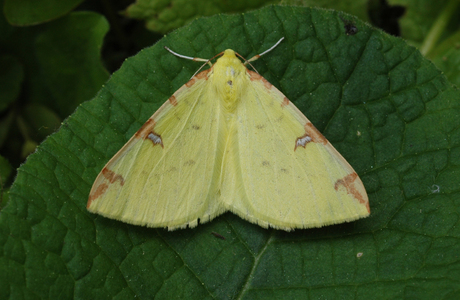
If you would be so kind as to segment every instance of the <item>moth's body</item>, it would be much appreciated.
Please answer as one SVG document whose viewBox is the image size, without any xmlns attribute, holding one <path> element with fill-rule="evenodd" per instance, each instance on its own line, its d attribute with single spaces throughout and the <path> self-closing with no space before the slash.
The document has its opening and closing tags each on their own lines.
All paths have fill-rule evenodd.
<svg viewBox="0 0 460 300">
<path fill-rule="evenodd" d="M 90 193 L 88 210 L 129 223 L 154 227 L 167 227 L 171 230 L 206 222 L 226 211 L 231 211 L 245 219 L 262 226 L 288 230 L 321 226 L 349 221 L 368 216 L 370 211 L 367 196 L 361 181 L 353 169 L 301 112 L 279 91 L 258 74 L 248 70 L 235 55 L 234 50 L 226 50 L 211 68 L 196 75 L 173 95 L 142 127 L 103 169 L 96 180 Z"/>
<path fill-rule="evenodd" d="M 217 63 L 212 67 L 208 75 L 210 82 L 210 86 L 214 86 L 217 89 L 216 94 L 221 96 L 220 100 L 226 112 L 230 113 L 234 113 L 240 100 L 246 91 L 244 81 L 248 79 L 247 69 L 235 55 L 233 50 L 227 49 L 219 60 L 219 64 Z"/>
</svg>

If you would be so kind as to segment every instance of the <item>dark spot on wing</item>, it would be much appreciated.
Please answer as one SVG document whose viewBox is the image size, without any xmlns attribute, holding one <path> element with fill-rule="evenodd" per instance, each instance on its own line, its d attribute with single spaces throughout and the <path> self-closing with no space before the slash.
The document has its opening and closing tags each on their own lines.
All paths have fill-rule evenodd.
<svg viewBox="0 0 460 300">
<path fill-rule="evenodd" d="M 185 162 L 184 165 L 185 166 L 191 166 L 195 164 L 196 162 L 193 160 L 189 160 Z"/>
</svg>

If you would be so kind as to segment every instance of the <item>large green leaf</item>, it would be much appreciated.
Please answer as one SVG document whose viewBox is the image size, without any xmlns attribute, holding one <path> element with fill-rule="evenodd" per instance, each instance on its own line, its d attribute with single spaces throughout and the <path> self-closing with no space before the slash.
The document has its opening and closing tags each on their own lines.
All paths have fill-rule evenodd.
<svg viewBox="0 0 460 300">
<path fill-rule="evenodd" d="M 93 100 L 82 104 L 57 133 L 48 138 L 19 170 L 7 205 L 0 214 L 0 298 L 101 299 L 233 299 L 335 299 L 372 298 L 454 299 L 460 291 L 460 228 L 458 219 L 460 202 L 460 95 L 431 63 L 403 41 L 356 21 L 357 34 L 347 36 L 340 16 L 333 11 L 286 7 L 267 7 L 244 15 L 220 16 L 200 19 L 170 35 L 126 61 Z M 97 174 L 108 160 L 172 93 L 188 80 L 200 65 L 171 55 L 162 48 L 166 45 L 184 55 L 208 58 L 229 47 L 248 58 L 270 47 L 282 36 L 286 38 L 277 48 L 253 64 L 259 72 L 291 99 L 346 158 L 362 178 L 370 197 L 371 217 L 356 222 L 288 233 L 251 224 L 229 213 L 196 228 L 171 232 L 129 225 L 88 213 L 85 208 L 89 190 Z M 221 234 L 225 239 L 216 238 L 211 232 Z"/>
</svg>

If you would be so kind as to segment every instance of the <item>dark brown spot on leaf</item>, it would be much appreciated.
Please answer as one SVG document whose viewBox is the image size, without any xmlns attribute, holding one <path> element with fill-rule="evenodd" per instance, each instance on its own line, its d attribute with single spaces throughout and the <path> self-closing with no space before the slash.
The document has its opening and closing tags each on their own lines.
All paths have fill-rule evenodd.
<svg viewBox="0 0 460 300">
<path fill-rule="evenodd" d="M 348 35 L 355 35 L 358 31 L 357 27 L 354 25 L 352 21 L 348 20 L 345 19 L 340 16 L 339 16 L 343 23 L 344 23 L 345 33 Z"/>
<path fill-rule="evenodd" d="M 225 237 L 215 232 L 211 232 L 211 234 L 220 239 L 225 240 Z"/>
</svg>

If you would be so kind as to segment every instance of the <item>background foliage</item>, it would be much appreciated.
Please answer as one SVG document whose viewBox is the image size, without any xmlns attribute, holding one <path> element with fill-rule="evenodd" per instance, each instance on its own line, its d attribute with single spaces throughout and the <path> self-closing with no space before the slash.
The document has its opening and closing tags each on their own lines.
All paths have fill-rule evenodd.
<svg viewBox="0 0 460 300">
<path fill-rule="evenodd" d="M 82 3 L 78 1 L 4 1 L 0 33 L 0 173 L 3 189 L 0 223 L 0 298 L 148 298 L 155 294 L 158 298 L 306 298 L 416 297 L 453 299 L 457 293 L 460 280 L 458 214 L 460 172 L 459 95 L 453 84 L 459 84 L 460 57 L 458 1 L 415 2 L 323 1 L 314 4 L 349 12 L 415 45 L 443 71 L 447 79 L 427 60 L 402 40 L 373 29 L 353 16 L 330 11 L 268 7 L 261 11 L 202 19 L 168 36 L 130 59 L 102 86 L 125 58 L 158 41 L 163 33 L 188 23 L 196 17 L 220 12 L 235 13 L 264 5 L 258 1 L 230 6 L 214 1 L 199 10 L 186 10 L 181 2 L 157 1 Z M 288 233 L 262 229 L 228 214 L 195 229 L 168 232 L 131 226 L 88 214 L 84 208 L 92 181 L 105 163 L 158 107 L 171 94 L 197 70 L 196 63 L 180 60 L 164 53 L 162 46 L 166 45 L 183 54 L 208 58 L 226 48 L 233 48 L 247 58 L 266 49 L 282 35 L 287 40 L 275 51 L 256 64 L 257 70 L 285 93 L 328 138 L 359 172 L 371 197 L 372 218 L 353 223 Z M 58 134 L 52 135 L 21 168 L 10 194 L 6 193 L 15 176 L 14 169 L 83 102 L 92 98 L 98 92 L 96 98 L 82 105 L 64 124 Z M 347 35 L 344 28 L 348 23 L 357 28 L 356 35 Z M 284 4 L 309 5 L 309 1 L 284 1 Z M 226 240 L 216 239 L 211 232 L 221 233 Z M 150 32 L 137 19 L 145 20 L 145 26 L 158 32 Z"/>
</svg>

